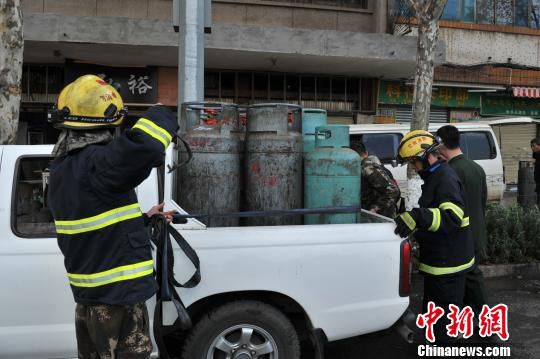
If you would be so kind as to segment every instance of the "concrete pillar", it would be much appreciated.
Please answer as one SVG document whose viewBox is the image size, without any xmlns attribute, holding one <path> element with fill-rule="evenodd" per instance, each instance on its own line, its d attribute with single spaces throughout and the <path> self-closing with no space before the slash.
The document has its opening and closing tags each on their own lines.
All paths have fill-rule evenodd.
<svg viewBox="0 0 540 359">
<path fill-rule="evenodd" d="M 180 108 L 181 103 L 189 101 L 204 101 L 204 95 L 204 18 L 205 14 L 204 9 L 204 1 L 194 0 L 185 0 L 180 1 L 179 34 L 178 82 L 178 105 Z"/>
<path fill-rule="evenodd" d="M 377 33 L 388 33 L 388 0 L 377 0 L 372 2 L 374 7 L 375 29 Z"/>
</svg>

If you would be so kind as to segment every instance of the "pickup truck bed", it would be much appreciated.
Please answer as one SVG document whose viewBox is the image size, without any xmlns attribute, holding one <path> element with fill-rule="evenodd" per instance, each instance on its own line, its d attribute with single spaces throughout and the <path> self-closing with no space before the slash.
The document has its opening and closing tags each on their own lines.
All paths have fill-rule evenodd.
<svg viewBox="0 0 540 359">
<path fill-rule="evenodd" d="M 179 294 L 192 316 L 197 330 L 185 335 L 189 337 L 201 333 L 202 314 L 236 301 L 268 304 L 294 323 L 294 331 L 300 336 L 318 331 L 328 342 L 389 328 L 401 317 L 408 305 L 408 294 L 400 294 L 400 284 L 408 273 L 403 276 L 402 241 L 394 234 L 392 221 L 376 215 L 370 223 L 332 225 L 208 228 L 193 219 L 177 228 L 200 256 L 202 279 L 196 288 L 179 290 Z M 74 330 L 74 303 L 63 265 L 63 259 L 53 234 L 46 234 L 51 228 L 43 220 L 43 208 L 29 210 L 24 196 L 31 196 L 34 207 L 41 201 L 43 207 L 43 194 L 39 194 L 40 165 L 48 160 L 52 146 L 0 146 L 0 234 L 0 280 L 3 286 L 0 296 L 0 358 L 60 358 L 77 356 Z M 143 211 L 157 202 L 156 174 L 154 172 L 137 190 Z M 194 268 L 175 245 L 175 272 L 178 280 L 183 281 L 192 274 Z M 168 207 L 183 211 L 172 199 L 172 178 L 167 177 L 165 183 L 165 199 Z M 32 232 L 26 229 L 22 219 L 41 223 Z M 172 312 L 165 311 L 164 322 L 173 322 Z M 152 299 L 148 304 L 151 314 L 154 303 Z"/>
</svg>

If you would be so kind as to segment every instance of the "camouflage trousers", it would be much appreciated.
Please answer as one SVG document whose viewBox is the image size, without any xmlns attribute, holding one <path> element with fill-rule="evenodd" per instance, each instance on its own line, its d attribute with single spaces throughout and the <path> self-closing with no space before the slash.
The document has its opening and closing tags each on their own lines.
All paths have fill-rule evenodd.
<svg viewBox="0 0 540 359">
<path fill-rule="evenodd" d="M 75 318 L 78 353 L 80 359 L 144 359 L 149 358 L 152 351 L 152 344 L 149 332 L 149 321 L 147 308 L 144 302 L 131 305 L 76 305 Z"/>
</svg>

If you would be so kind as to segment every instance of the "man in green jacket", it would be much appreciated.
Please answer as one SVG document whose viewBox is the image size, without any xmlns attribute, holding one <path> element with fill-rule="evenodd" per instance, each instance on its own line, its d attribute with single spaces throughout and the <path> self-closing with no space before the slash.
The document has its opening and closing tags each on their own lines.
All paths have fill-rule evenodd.
<svg viewBox="0 0 540 359">
<path fill-rule="evenodd" d="M 487 238 L 485 220 L 485 212 L 487 197 L 486 175 L 482 167 L 473 161 L 465 157 L 460 148 L 460 132 L 455 126 L 447 125 L 440 128 L 436 134 L 442 140 L 443 146 L 439 149 L 439 153 L 455 171 L 463 184 L 465 188 L 466 203 L 470 219 L 470 224 L 474 241 L 476 263 L 473 270 L 467 273 L 466 278 L 466 284 L 464 301 L 464 305 L 469 305 L 473 310 L 477 318 L 481 312 L 482 306 L 487 303 L 487 299 L 483 275 L 477 264 L 485 257 L 485 254 Z"/>
</svg>

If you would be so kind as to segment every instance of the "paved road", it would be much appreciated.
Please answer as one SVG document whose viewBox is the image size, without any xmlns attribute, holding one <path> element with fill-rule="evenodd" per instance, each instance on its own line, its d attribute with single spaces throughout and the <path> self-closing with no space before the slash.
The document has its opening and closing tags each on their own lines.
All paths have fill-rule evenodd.
<svg viewBox="0 0 540 359">
<path fill-rule="evenodd" d="M 486 283 L 488 289 L 490 305 L 504 303 L 509 306 L 509 328 L 510 336 L 509 345 L 512 351 L 512 359 L 540 359 L 540 274 L 521 277 L 489 278 Z M 389 333 L 379 333 L 341 341 L 329 344 L 326 351 L 327 359 L 372 359 L 417 358 L 417 344 L 406 344 L 396 333 Z M 417 312 L 420 308 L 422 288 L 421 276 L 413 276 L 413 288 L 414 294 L 411 298 L 411 308 Z M 481 338 L 474 338 L 470 339 L 479 342 Z"/>
</svg>

